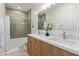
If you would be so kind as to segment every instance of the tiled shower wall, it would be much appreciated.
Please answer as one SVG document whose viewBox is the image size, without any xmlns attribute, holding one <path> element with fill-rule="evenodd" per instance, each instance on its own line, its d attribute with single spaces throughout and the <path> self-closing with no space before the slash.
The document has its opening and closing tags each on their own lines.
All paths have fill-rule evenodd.
<svg viewBox="0 0 79 59">
<path fill-rule="evenodd" d="M 10 37 L 12 38 L 25 37 L 26 37 L 28 33 L 31 33 L 31 14 L 30 16 L 31 10 L 30 10 L 27 12 L 16 10 L 17 9 L 6 8 L 6 13 L 9 17 L 10 15 Z"/>
</svg>

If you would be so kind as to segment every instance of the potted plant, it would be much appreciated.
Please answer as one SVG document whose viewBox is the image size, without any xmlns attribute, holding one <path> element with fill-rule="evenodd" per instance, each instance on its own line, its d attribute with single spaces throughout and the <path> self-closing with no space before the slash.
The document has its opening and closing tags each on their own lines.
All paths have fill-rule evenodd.
<svg viewBox="0 0 79 59">
<path fill-rule="evenodd" d="M 45 35 L 47 36 L 51 35 L 47 32 L 50 30 L 52 30 L 52 24 L 48 24 L 45 30 L 46 30 L 46 34 Z"/>
</svg>

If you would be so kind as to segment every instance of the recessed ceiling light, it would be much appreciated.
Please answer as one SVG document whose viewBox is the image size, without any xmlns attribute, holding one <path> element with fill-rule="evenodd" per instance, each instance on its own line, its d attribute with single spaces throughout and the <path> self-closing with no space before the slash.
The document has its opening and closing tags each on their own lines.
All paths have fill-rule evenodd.
<svg viewBox="0 0 79 59">
<path fill-rule="evenodd" d="M 16 7 L 19 9 L 21 9 L 21 7 Z"/>
</svg>

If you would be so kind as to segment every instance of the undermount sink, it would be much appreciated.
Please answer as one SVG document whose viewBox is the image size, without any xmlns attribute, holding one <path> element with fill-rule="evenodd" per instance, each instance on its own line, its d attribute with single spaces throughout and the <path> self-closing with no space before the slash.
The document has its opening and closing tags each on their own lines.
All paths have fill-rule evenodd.
<svg viewBox="0 0 79 59">
<path fill-rule="evenodd" d="M 49 37 L 46 39 L 53 41 L 63 44 L 70 45 L 74 45 L 76 42 L 70 39 L 65 39 L 58 37 Z"/>
</svg>

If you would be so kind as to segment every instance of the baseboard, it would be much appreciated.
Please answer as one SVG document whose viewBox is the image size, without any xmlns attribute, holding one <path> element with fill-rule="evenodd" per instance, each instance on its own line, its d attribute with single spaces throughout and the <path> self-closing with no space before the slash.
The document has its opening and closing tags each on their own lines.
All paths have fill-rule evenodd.
<svg viewBox="0 0 79 59">
<path fill-rule="evenodd" d="M 6 54 L 8 54 L 14 52 L 19 51 L 19 48 L 16 48 L 12 49 L 6 52 Z"/>
</svg>

